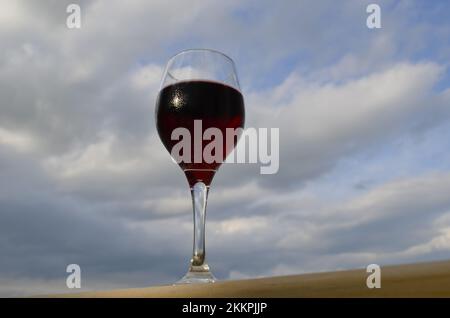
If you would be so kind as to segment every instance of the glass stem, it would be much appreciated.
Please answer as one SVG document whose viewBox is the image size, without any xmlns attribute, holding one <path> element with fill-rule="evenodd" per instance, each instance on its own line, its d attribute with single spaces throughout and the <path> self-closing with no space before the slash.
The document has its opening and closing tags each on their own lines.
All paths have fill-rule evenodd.
<svg viewBox="0 0 450 318">
<path fill-rule="evenodd" d="M 209 188 L 202 182 L 197 182 L 191 187 L 191 191 L 193 206 L 194 232 L 193 247 L 193 254 L 188 272 L 186 274 L 182 279 L 177 282 L 177 284 L 202 283 L 212 283 L 216 281 L 216 279 L 212 274 L 208 265 L 205 260 L 205 229 L 206 207 Z"/>
<path fill-rule="evenodd" d="M 193 204 L 194 233 L 193 244 L 193 255 L 191 261 L 191 271 L 209 271 L 209 268 L 205 261 L 205 232 L 206 210 L 208 191 L 208 187 L 202 182 L 197 182 L 191 189 L 192 200 Z"/>
</svg>

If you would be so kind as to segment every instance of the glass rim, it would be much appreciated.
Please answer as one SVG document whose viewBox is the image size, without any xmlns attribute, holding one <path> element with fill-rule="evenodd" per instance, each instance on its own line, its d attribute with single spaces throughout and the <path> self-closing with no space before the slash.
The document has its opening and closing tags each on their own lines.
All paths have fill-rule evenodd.
<svg viewBox="0 0 450 318">
<path fill-rule="evenodd" d="M 186 53 L 195 52 L 208 52 L 218 54 L 224 57 L 232 63 L 233 67 L 235 67 L 235 65 L 234 61 L 231 57 L 224 53 L 220 51 L 215 49 L 205 48 L 187 48 L 189 49 L 184 49 L 173 55 L 169 58 L 167 63 L 168 63 L 172 60 L 178 56 Z"/>
<path fill-rule="evenodd" d="M 242 93 L 238 77 L 237 76 L 237 72 L 236 65 L 234 61 L 231 57 L 224 53 L 215 49 L 205 48 L 189 48 L 180 51 L 172 56 L 167 60 L 164 72 L 163 79 L 167 75 L 174 79 L 178 82 L 187 81 L 191 80 L 180 80 L 173 76 L 169 70 L 171 63 L 178 57 L 182 55 L 187 53 L 204 52 L 212 53 L 220 56 L 229 62 L 234 74 L 234 79 L 235 83 L 229 83 L 222 81 L 218 80 L 214 80 L 208 79 L 210 81 L 220 83 L 231 87 L 237 90 Z M 164 80 L 160 86 L 160 90 L 170 85 L 170 83 L 164 83 Z"/>
</svg>

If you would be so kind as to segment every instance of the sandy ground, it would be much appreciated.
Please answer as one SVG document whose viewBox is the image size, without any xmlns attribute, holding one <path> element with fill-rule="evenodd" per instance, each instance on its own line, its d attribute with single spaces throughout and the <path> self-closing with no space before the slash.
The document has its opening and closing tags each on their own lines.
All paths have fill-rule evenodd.
<svg viewBox="0 0 450 318">
<path fill-rule="evenodd" d="M 323 273 L 276 277 L 246 280 L 226 281 L 211 284 L 164 286 L 106 291 L 88 292 L 76 294 L 50 295 L 45 297 L 201 297 L 326 297 L 450 297 L 450 260 L 440 262 L 426 263 L 381 267 L 381 288 L 369 289 L 366 284 L 367 277 L 371 274 L 364 269 Z"/>
</svg>

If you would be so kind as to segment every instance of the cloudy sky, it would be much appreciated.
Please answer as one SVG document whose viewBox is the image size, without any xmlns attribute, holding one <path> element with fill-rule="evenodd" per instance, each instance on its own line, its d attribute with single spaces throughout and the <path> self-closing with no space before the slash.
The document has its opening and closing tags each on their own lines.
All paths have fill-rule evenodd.
<svg viewBox="0 0 450 318">
<path fill-rule="evenodd" d="M 0 0 L 0 296 L 26 295 L 66 291 L 66 265 L 73 263 L 81 265 L 83 290 L 134 287 L 172 283 L 186 272 L 192 249 L 192 217 L 188 187 L 181 170 L 174 165 L 155 132 L 154 105 L 165 61 L 178 50 L 202 46 L 223 51 L 235 59 L 245 99 L 247 127 L 280 127 L 280 171 L 274 175 L 259 175 L 259 165 L 227 164 L 216 175 L 209 198 L 207 224 L 207 259 L 218 279 L 232 279 L 364 267 L 370 263 L 387 264 L 450 259 L 450 26 L 448 1 L 377 1 L 382 10 L 382 29 L 367 29 L 366 24 L 368 1 L 353 0 L 339 1 L 202 1 L 130 0 L 40 1 Z M 82 29 L 66 28 L 66 7 L 70 2 L 81 5 Z"/>
</svg>

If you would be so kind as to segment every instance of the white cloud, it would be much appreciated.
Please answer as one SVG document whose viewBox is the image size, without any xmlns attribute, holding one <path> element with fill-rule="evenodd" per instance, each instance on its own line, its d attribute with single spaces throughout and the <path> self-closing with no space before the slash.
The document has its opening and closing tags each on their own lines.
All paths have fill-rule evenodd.
<svg viewBox="0 0 450 318">
<path fill-rule="evenodd" d="M 160 83 L 162 76 L 163 72 L 163 68 L 158 65 L 151 64 L 140 68 L 134 73 L 132 74 L 131 79 L 132 84 L 136 89 L 143 90 L 151 90 L 155 91 L 158 87 Z"/>
<path fill-rule="evenodd" d="M 7 29 L 17 26 L 18 22 L 25 20 L 26 15 L 26 11 L 23 6 L 21 2 L 17 1 L 7 1 L 4 0 L 0 2 L 1 9 L 0 12 L 0 25 L 2 29 L 6 28 Z"/>
<path fill-rule="evenodd" d="M 316 177 L 331 169 L 342 158 L 350 156 L 362 150 L 388 142 L 392 137 L 407 133 L 413 129 L 423 121 L 430 125 L 427 121 L 431 113 L 442 113 L 445 103 L 433 96 L 432 89 L 444 70 L 442 66 L 432 63 L 398 63 L 389 68 L 338 84 L 332 83 L 309 82 L 295 73 L 274 89 L 260 93 L 250 94 L 247 99 L 249 124 L 261 127 L 280 127 L 280 167 L 278 175 L 271 177 L 271 185 L 275 181 L 279 186 L 283 184 L 288 185 L 303 180 Z"/>
<path fill-rule="evenodd" d="M 210 225 L 214 233 L 220 235 L 233 235 L 237 234 L 242 235 L 249 235 L 247 234 L 257 235 L 257 232 L 261 233 L 268 229 L 269 225 L 269 222 L 267 218 L 253 216 L 255 217 L 242 217 L 229 219 L 218 222 L 210 222 Z"/>
<path fill-rule="evenodd" d="M 0 291 L 2 295 L 39 293 L 59 289 L 59 274 L 68 262 L 79 261 L 89 268 L 91 285 L 106 288 L 171 282 L 186 269 L 191 249 L 192 224 L 189 192 L 181 170 L 175 166 L 157 137 L 154 120 L 154 104 L 165 60 L 181 48 L 205 46 L 225 51 L 236 60 L 246 100 L 248 126 L 281 127 L 281 152 L 280 174 L 262 177 L 251 165 L 225 165 L 216 175 L 210 194 L 207 221 L 208 258 L 216 276 L 237 278 L 297 273 L 363 266 L 370 262 L 398 262 L 445 257 L 449 251 L 448 193 L 450 178 L 443 163 L 438 170 L 430 158 L 427 169 L 416 168 L 391 177 L 382 163 L 373 162 L 378 179 L 355 191 L 353 183 L 373 176 L 362 168 L 371 154 L 384 152 L 391 141 L 416 136 L 447 121 L 450 90 L 435 88 L 447 71 L 444 60 L 431 57 L 417 62 L 416 43 L 429 43 L 422 32 L 412 32 L 404 22 L 414 22 L 397 7 L 383 17 L 390 27 L 376 33 L 367 33 L 361 14 L 366 12 L 363 3 L 349 2 L 332 11 L 330 3 L 313 1 L 273 3 L 229 1 L 129 1 L 82 1 L 82 30 L 70 30 L 65 27 L 65 2 L 0 1 L 0 26 L 0 172 L 2 183 L 0 187 Z M 424 137 L 423 143 L 445 146 L 439 136 L 447 136 L 445 126 L 439 134 Z M 413 161 L 419 151 L 413 142 L 407 148 Z M 400 159 L 390 161 L 390 171 L 404 167 Z M 344 159 L 359 167 L 347 172 Z M 441 55 L 449 50 L 444 43 L 435 50 Z M 338 169 L 344 182 L 337 182 L 333 174 Z M 439 27 L 439 34 L 445 35 L 445 27 Z M 325 18 L 337 24 L 323 23 Z M 362 20 L 363 28 L 354 28 Z"/>
<path fill-rule="evenodd" d="M 413 256 L 420 256 L 429 254 L 433 252 L 440 252 L 444 251 L 450 254 L 450 228 L 448 227 L 440 230 L 440 235 L 433 238 L 428 242 L 421 244 L 416 245 L 409 248 L 401 253 L 402 255 L 410 257 Z"/>
<path fill-rule="evenodd" d="M 135 172 L 141 169 L 145 169 L 146 164 L 146 160 L 154 158 L 148 151 L 143 151 L 139 157 L 135 157 L 130 155 L 121 156 L 114 150 L 119 147 L 117 137 L 106 132 L 100 134 L 98 141 L 81 148 L 72 151 L 62 156 L 56 156 L 48 158 L 44 163 L 48 170 L 63 178 L 73 178 L 82 177 L 91 174 L 103 174 L 101 173 L 121 175 Z M 147 158 L 144 156 L 148 154 Z"/>
<path fill-rule="evenodd" d="M 12 147 L 16 150 L 21 151 L 29 151 L 33 150 L 36 145 L 36 142 L 29 134 L 21 132 L 13 131 L 0 127 L 0 144 L 7 145 Z"/>
</svg>

